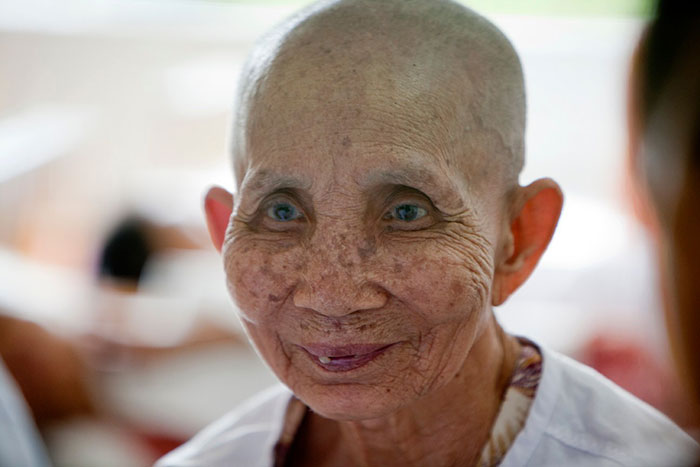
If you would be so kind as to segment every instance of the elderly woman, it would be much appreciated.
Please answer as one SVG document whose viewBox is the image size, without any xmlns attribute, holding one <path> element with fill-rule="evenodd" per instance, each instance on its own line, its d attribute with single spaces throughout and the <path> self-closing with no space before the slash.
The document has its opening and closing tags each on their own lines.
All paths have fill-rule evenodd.
<svg viewBox="0 0 700 467">
<path fill-rule="evenodd" d="M 229 288 L 251 341 L 284 385 L 272 389 L 226 417 L 159 462 L 161 466 L 245 466 L 292 465 L 335 466 L 608 465 L 675 465 L 697 446 L 663 416 L 584 367 L 531 342 L 505 334 L 493 317 L 492 306 L 502 304 L 530 275 L 553 234 L 562 204 L 562 194 L 553 180 L 541 179 L 524 188 L 517 183 L 524 158 L 525 101 L 521 66 L 508 40 L 486 20 L 454 2 L 439 0 L 350 0 L 319 3 L 288 21 L 258 43 L 244 71 L 235 120 L 233 156 L 237 190 L 235 198 L 218 187 L 208 193 L 205 205 L 212 240 L 222 252 Z M 663 448 L 662 463 L 649 448 L 651 441 Z"/>
</svg>

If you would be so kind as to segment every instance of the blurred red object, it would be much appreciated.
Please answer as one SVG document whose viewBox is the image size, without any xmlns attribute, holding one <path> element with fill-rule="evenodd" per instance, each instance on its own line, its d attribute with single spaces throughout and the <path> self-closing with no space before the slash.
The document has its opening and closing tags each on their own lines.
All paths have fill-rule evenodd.
<svg viewBox="0 0 700 467">
<path fill-rule="evenodd" d="M 178 447 L 186 441 L 186 439 L 179 439 L 164 435 L 161 435 L 148 432 L 142 432 L 138 434 L 148 447 L 157 455 L 155 459 L 159 458 Z"/>
<path fill-rule="evenodd" d="M 581 362 L 592 367 L 618 385 L 667 415 L 682 427 L 688 429 L 692 420 L 687 410 L 687 398 L 681 388 L 681 384 L 670 363 L 660 360 L 641 338 L 622 334 L 600 333 L 589 340 L 574 356 Z"/>
</svg>

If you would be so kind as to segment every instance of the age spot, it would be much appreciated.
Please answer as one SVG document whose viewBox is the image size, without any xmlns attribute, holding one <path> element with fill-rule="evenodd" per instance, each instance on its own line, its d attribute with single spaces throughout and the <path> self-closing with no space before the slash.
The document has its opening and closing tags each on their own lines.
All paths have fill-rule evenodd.
<svg viewBox="0 0 700 467">
<path fill-rule="evenodd" d="M 338 264 L 339 264 L 346 269 L 351 268 L 355 265 L 353 261 L 351 259 L 344 257 L 342 254 L 338 256 L 337 260 Z"/>
<path fill-rule="evenodd" d="M 364 260 L 376 253 L 376 245 L 374 241 L 367 240 L 364 245 L 358 247 L 357 251 L 360 258 Z"/>
<path fill-rule="evenodd" d="M 457 281 L 453 282 L 450 287 L 450 290 L 453 295 L 459 295 L 463 293 L 465 289 L 463 284 Z"/>
</svg>

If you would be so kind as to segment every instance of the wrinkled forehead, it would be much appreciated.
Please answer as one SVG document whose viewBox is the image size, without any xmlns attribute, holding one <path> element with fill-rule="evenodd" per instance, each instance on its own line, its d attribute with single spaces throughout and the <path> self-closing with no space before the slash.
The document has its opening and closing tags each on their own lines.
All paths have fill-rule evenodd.
<svg viewBox="0 0 700 467">
<path fill-rule="evenodd" d="M 497 185 L 493 181 L 509 171 L 517 175 L 522 160 L 523 98 L 519 65 L 510 45 L 496 30 L 470 13 L 465 21 L 452 24 L 442 10 L 437 21 L 429 13 L 414 10 L 434 6 L 457 8 L 451 3 L 419 2 L 404 11 L 401 2 L 390 3 L 402 8 L 389 12 L 381 10 L 389 3 L 368 2 L 369 7 L 379 9 L 371 14 L 352 5 L 340 15 L 333 11 L 314 14 L 255 49 L 245 76 L 241 102 L 235 121 L 234 150 L 237 184 L 241 183 L 248 170 L 286 160 L 289 170 L 312 170 L 330 163 L 345 170 L 383 170 L 390 165 L 422 164 L 452 178 L 461 177 L 469 187 Z"/>
<path fill-rule="evenodd" d="M 351 51 L 326 43 L 304 46 L 292 57 L 282 54 L 261 82 L 248 108 L 245 155 L 250 166 L 285 160 L 290 168 L 312 170 L 322 164 L 344 164 L 344 170 L 383 170 L 391 166 L 433 166 L 446 175 L 465 176 L 472 186 L 488 175 L 501 169 L 498 157 L 488 158 L 487 153 L 493 150 L 492 135 L 483 127 L 478 106 L 464 97 L 472 94 L 472 84 L 468 79 L 456 80 L 454 70 L 446 69 L 442 63 L 400 60 L 395 53 L 374 52 L 355 47 Z"/>
<path fill-rule="evenodd" d="M 472 83 L 466 76 L 457 77 L 455 70 L 428 54 L 408 54 L 407 49 L 412 45 L 401 42 L 384 40 L 375 32 L 369 31 L 354 38 L 350 44 L 335 35 L 326 36 L 321 32 L 288 40 L 267 67 L 263 79 L 259 80 L 249 108 L 249 125 L 253 130 L 272 122 L 277 129 L 284 130 L 288 125 L 312 128 L 336 125 L 338 130 L 350 125 L 381 129 L 389 125 L 400 126 L 407 123 L 427 128 L 436 124 L 455 123 L 467 115 L 456 115 L 459 108 L 455 102 L 457 97 L 472 94 Z M 459 79 L 459 87 L 453 84 Z"/>
<path fill-rule="evenodd" d="M 451 146 L 449 133 L 444 127 L 431 122 L 426 109 L 391 101 L 389 95 L 374 99 L 363 96 L 359 99 L 329 98 L 322 100 L 312 95 L 308 98 L 284 100 L 251 128 L 248 147 L 249 171 L 278 174 L 269 180 L 284 178 L 279 175 L 287 174 L 300 182 L 300 187 L 319 194 L 324 193 L 361 191 L 383 183 L 409 186 L 418 189 L 448 205 L 462 205 L 463 198 L 473 191 L 465 176 L 473 172 L 464 167 L 469 158 L 461 158 L 458 166 L 455 148 Z"/>
</svg>

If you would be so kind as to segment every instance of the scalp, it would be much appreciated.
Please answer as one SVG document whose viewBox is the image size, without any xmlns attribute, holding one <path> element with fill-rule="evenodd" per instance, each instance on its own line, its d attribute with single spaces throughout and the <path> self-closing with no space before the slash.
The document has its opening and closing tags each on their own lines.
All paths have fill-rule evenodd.
<svg viewBox="0 0 700 467">
<path fill-rule="evenodd" d="M 452 159 L 468 158 L 474 173 L 487 180 L 498 174 L 510 184 L 516 183 L 524 158 L 525 96 L 521 66 L 512 46 L 499 30 L 485 19 L 462 5 L 446 0 L 337 0 L 316 3 L 288 20 L 262 39 L 254 50 L 242 75 L 233 139 L 233 149 L 237 182 L 242 180 L 251 150 L 249 142 L 256 133 L 283 128 L 306 118 L 303 128 L 313 128 L 319 105 L 335 107 L 338 122 L 370 118 L 382 124 L 403 118 L 414 126 L 408 133 L 441 142 Z"/>
</svg>

